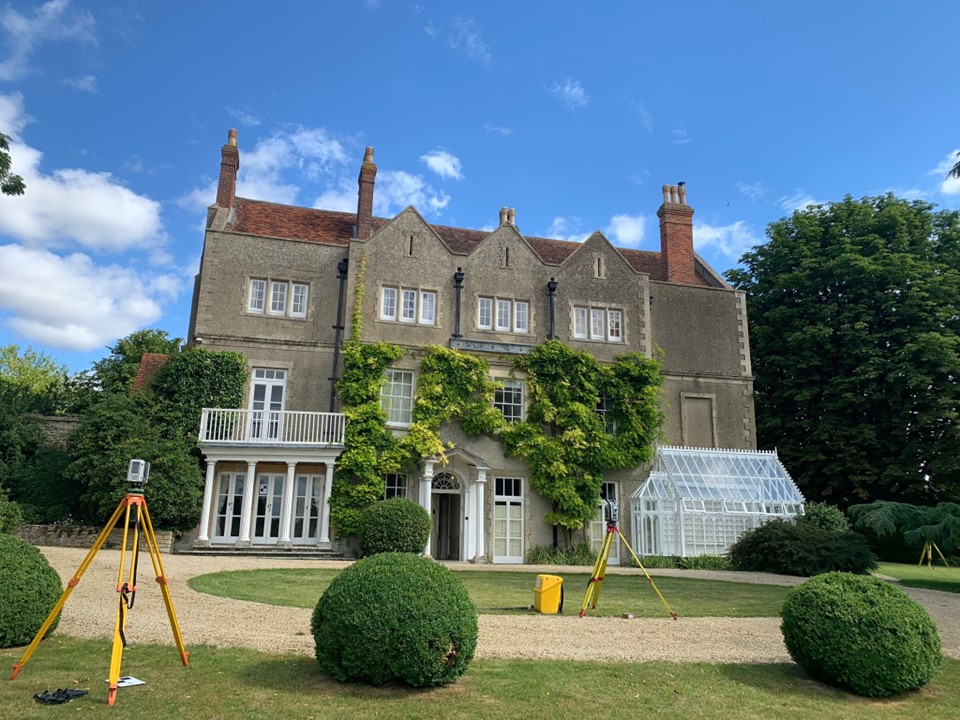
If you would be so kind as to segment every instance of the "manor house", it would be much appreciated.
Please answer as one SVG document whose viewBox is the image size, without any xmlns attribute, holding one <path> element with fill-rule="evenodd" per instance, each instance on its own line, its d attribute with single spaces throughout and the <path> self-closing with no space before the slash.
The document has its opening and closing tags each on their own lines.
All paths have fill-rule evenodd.
<svg viewBox="0 0 960 720">
<path fill-rule="evenodd" d="M 243 409 L 205 409 L 198 441 L 207 462 L 203 508 L 194 546 L 248 547 L 252 545 L 329 547 L 332 541 L 329 506 L 334 467 L 343 448 L 345 421 L 335 385 L 342 372 L 341 348 L 353 332 L 351 315 L 359 297 L 363 342 L 387 341 L 413 351 L 388 370 L 381 396 L 389 427 L 401 434 L 410 423 L 419 365 L 415 349 L 437 344 L 482 356 L 501 385 L 493 402 L 508 420 L 523 418 L 528 397 L 523 377 L 512 370 L 516 356 L 553 337 L 606 363 L 627 351 L 662 357 L 664 445 L 752 450 L 756 445 L 745 296 L 732 288 L 694 252 L 692 215 L 683 184 L 663 186 L 659 252 L 615 247 L 598 231 L 582 243 L 527 236 L 519 231 L 515 209 L 501 208 L 496 229 L 484 231 L 430 224 L 413 206 L 388 219 L 373 214 L 377 168 L 372 148 L 367 148 L 359 171 L 356 213 L 283 205 L 235 196 L 240 156 L 234 129 L 224 144 L 216 200 L 208 211 L 201 267 L 195 283 L 188 342 L 205 349 L 239 351 L 248 361 L 250 376 Z M 443 429 L 443 439 L 453 444 L 445 464 L 425 457 L 409 473 L 386 476 L 386 497 L 405 496 L 423 504 L 434 520 L 428 552 L 437 559 L 521 564 L 529 548 L 552 543 L 552 530 L 544 518 L 550 507 L 529 485 L 529 468 L 519 459 L 506 457 L 496 437 L 466 435 L 454 424 Z M 650 473 L 649 465 L 609 473 L 602 494 L 626 507 L 626 500 Z M 620 511 L 624 537 L 640 540 L 627 512 Z M 604 526 L 599 517 L 585 532 L 599 545 Z"/>
</svg>

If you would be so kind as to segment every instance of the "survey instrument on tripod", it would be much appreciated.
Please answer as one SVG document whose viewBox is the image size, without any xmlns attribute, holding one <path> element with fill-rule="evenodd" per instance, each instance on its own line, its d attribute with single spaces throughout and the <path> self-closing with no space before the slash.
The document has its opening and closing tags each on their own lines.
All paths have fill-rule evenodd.
<svg viewBox="0 0 960 720">
<path fill-rule="evenodd" d="M 133 608 L 137 590 L 137 576 L 141 535 L 150 555 L 177 648 L 184 666 L 188 664 L 188 658 L 169 590 L 169 581 L 165 572 L 143 489 L 148 480 L 150 464 L 144 460 L 134 459 L 129 462 L 127 477 L 129 489 L 69 582 L 59 599 L 18 663 L 14 664 L 10 680 L 16 678 L 35 650 L 97 554 L 122 516 L 124 520 L 123 536 L 117 580 L 118 601 L 108 682 L 108 704 L 112 706 L 116 700 L 123 649 L 126 645 L 126 629 L 129 611 Z M 128 567 L 128 576 L 124 579 L 124 569 Z"/>
<path fill-rule="evenodd" d="M 677 614 L 673 611 L 654 581 L 644 567 L 632 548 L 619 531 L 618 526 L 618 508 L 616 502 L 604 500 L 602 504 L 607 527 L 598 557 L 595 563 L 589 580 L 586 594 L 579 613 L 579 617 L 583 618 L 588 607 L 595 609 L 598 603 L 612 544 L 619 539 L 627 549 L 673 619 L 677 620 Z"/>
</svg>

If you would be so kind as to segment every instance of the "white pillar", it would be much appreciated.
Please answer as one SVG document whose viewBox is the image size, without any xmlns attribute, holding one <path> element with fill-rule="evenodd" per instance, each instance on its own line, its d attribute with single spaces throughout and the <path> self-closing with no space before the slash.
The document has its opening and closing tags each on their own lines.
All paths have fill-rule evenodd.
<svg viewBox="0 0 960 720">
<path fill-rule="evenodd" d="M 198 538 L 196 542 L 204 544 L 209 544 L 209 530 L 211 509 L 215 479 L 215 473 L 216 461 L 207 460 L 204 491 Z"/>
<path fill-rule="evenodd" d="M 321 533 L 319 543 L 330 543 L 330 501 L 335 465 L 333 461 L 326 462 L 326 474 L 325 478 L 323 503 L 321 509 Z"/>
<path fill-rule="evenodd" d="M 487 479 L 487 469 L 478 469 L 474 496 L 475 502 L 475 506 L 472 511 L 475 518 L 476 538 L 475 558 L 479 561 L 484 561 L 486 557 L 485 548 L 485 522 L 486 518 L 485 511 L 485 486 Z"/>
<path fill-rule="evenodd" d="M 432 504 L 432 485 L 434 461 L 429 459 L 424 461 L 424 472 L 421 478 L 419 495 L 420 503 L 426 510 L 431 519 L 431 532 L 428 538 L 423 554 L 426 556 L 431 556 L 431 538 L 433 533 Z"/>
<path fill-rule="evenodd" d="M 461 500 L 462 504 L 463 524 L 463 528 L 461 536 L 461 550 L 460 557 L 461 561 L 469 561 L 475 556 L 475 543 L 476 535 L 473 524 L 475 516 L 473 512 L 475 506 L 474 493 L 474 481 L 468 480 Z"/>
<path fill-rule="evenodd" d="M 240 537 L 237 543 L 240 546 L 245 546 L 250 544 L 250 533 L 251 519 L 253 515 L 253 504 L 255 500 L 254 488 L 256 483 L 256 461 L 248 462 L 246 480 L 244 486 L 240 524 Z"/>
<path fill-rule="evenodd" d="M 279 544 L 287 546 L 291 545 L 291 536 L 292 516 L 296 462 L 287 462 L 287 474 L 282 495 L 282 505 L 280 521 L 280 531 Z"/>
</svg>

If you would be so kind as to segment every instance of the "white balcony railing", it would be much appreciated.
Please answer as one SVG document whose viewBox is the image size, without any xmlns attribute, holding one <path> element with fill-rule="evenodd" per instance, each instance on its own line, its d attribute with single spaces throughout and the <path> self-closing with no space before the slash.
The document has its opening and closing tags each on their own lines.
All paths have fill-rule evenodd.
<svg viewBox="0 0 960 720">
<path fill-rule="evenodd" d="M 204 408 L 202 412 L 201 425 L 198 439 L 200 443 L 317 446 L 342 446 L 344 442 L 345 416 L 339 413 Z"/>
</svg>

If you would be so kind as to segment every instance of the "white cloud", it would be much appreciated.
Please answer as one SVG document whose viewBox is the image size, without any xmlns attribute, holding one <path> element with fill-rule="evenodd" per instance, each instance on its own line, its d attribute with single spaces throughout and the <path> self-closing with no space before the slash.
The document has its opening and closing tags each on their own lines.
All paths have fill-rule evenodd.
<svg viewBox="0 0 960 720">
<path fill-rule="evenodd" d="M 688 131 L 685 127 L 681 127 L 671 131 L 675 138 L 672 141 L 673 144 L 685 144 L 691 142 L 691 138 L 688 137 Z"/>
<path fill-rule="evenodd" d="M 98 91 L 96 76 L 91 75 L 87 75 L 76 78 L 66 78 L 62 81 L 67 85 L 81 91 L 96 94 Z"/>
<path fill-rule="evenodd" d="M 374 199 L 374 214 L 390 217 L 411 204 L 426 215 L 439 215 L 447 206 L 451 198 L 445 193 L 437 191 L 419 176 L 403 171 L 379 171 L 377 178 Z"/>
<path fill-rule="evenodd" d="M 269 137 L 259 140 L 251 151 L 241 151 L 241 164 L 237 182 L 237 196 L 288 204 L 296 203 L 300 190 L 299 182 L 334 178 L 348 164 L 350 159 L 341 141 L 331 136 L 325 129 L 299 127 L 291 131 L 277 131 Z M 212 180 L 187 192 L 177 201 L 180 206 L 193 211 L 199 211 L 216 201 L 217 180 Z"/>
<path fill-rule="evenodd" d="M 15 92 L 9 95 L 0 94 L 0 129 L 15 141 L 20 139 L 20 134 L 25 126 L 33 120 L 25 112 L 22 93 Z M 16 158 L 12 159 L 16 162 Z"/>
<path fill-rule="evenodd" d="M 40 167 L 43 153 L 17 140 L 11 141 L 12 170 L 23 177 L 28 192 L 16 197 L 0 195 L 0 232 L 28 245 L 56 247 L 67 247 L 74 243 L 97 252 L 156 247 L 165 241 L 160 204 L 125 187 L 111 173 L 99 173 L 73 168 L 61 168 L 45 174 Z M 0 121 L 19 135 L 26 122 L 23 112 L 22 96 L 15 94 L 11 96 L 0 95 Z"/>
<path fill-rule="evenodd" d="M 646 218 L 642 215 L 617 214 L 613 216 L 604 231 L 607 238 L 615 245 L 636 248 L 640 246 L 645 236 Z"/>
<path fill-rule="evenodd" d="M 635 110 L 639 117 L 643 128 L 649 133 L 653 134 L 654 124 L 653 116 L 642 101 L 631 101 L 630 106 Z"/>
<path fill-rule="evenodd" d="M 356 212 L 358 204 L 358 188 L 356 183 L 351 184 L 347 178 L 343 178 L 334 186 L 328 187 L 313 203 L 312 207 L 320 209 L 344 212 Z"/>
<path fill-rule="evenodd" d="M 567 78 L 562 83 L 556 82 L 551 86 L 550 90 L 556 95 L 572 110 L 586 106 L 590 99 L 580 81 Z"/>
<path fill-rule="evenodd" d="M 791 195 L 782 197 L 777 200 L 778 204 L 786 211 L 791 212 L 804 210 L 812 206 L 825 204 L 816 199 L 804 189 L 798 189 Z"/>
<path fill-rule="evenodd" d="M 488 64 L 492 58 L 489 47 L 480 34 L 480 29 L 474 18 L 457 18 L 448 39 L 448 44 L 451 49 L 464 53 L 473 61 L 483 64 Z"/>
<path fill-rule="evenodd" d="M 931 173 L 937 175 L 942 179 L 939 186 L 939 191 L 945 195 L 953 195 L 960 194 L 960 178 L 954 177 L 947 177 L 947 173 L 953 168 L 960 159 L 960 147 L 951 151 L 938 165 Z"/>
<path fill-rule="evenodd" d="M 559 216 L 554 218 L 550 226 L 544 234 L 544 237 L 570 241 L 575 242 L 583 242 L 593 233 L 587 232 L 580 232 L 581 222 L 581 218 L 575 216 L 565 217 Z"/>
<path fill-rule="evenodd" d="M 145 274 L 136 268 L 115 265 L 97 266 L 88 255 L 77 253 L 62 257 L 45 250 L 11 245 L 0 245 L 0 264 L 5 271 L 0 278 L 0 308 L 11 314 L 6 323 L 12 330 L 30 341 L 65 350 L 89 351 L 150 324 L 161 318 L 163 302 L 174 298 L 183 288 L 183 279 L 175 275 L 159 274 L 144 282 Z"/>
<path fill-rule="evenodd" d="M 760 200 L 764 198 L 770 190 L 761 182 L 748 183 L 741 181 L 736 184 L 737 190 L 744 196 L 753 201 Z"/>
<path fill-rule="evenodd" d="M 40 44 L 62 40 L 75 40 L 82 43 L 97 42 L 94 35 L 95 19 L 89 11 L 83 10 L 69 12 L 69 0 L 50 0 L 35 10 L 31 17 L 21 14 L 8 5 L 0 15 L 0 27 L 7 38 L 6 44 L 10 49 L 10 55 L 0 63 L 0 81 L 12 81 L 20 79 L 31 71 L 30 57 Z"/>
<path fill-rule="evenodd" d="M 488 124 L 484 124 L 484 129 L 489 132 L 495 132 L 503 136 L 510 136 L 515 132 L 512 128 Z"/>
<path fill-rule="evenodd" d="M 430 169 L 442 178 L 451 178 L 460 181 L 463 177 L 461 170 L 461 161 L 454 155 L 448 151 L 443 149 L 437 148 L 420 157 L 420 160 L 426 164 Z"/>
<path fill-rule="evenodd" d="M 747 251 L 763 242 L 743 220 L 724 226 L 713 226 L 706 224 L 695 224 L 693 231 L 694 243 L 697 250 L 711 249 L 716 252 L 734 259 L 738 259 Z"/>
<path fill-rule="evenodd" d="M 248 126 L 259 126 L 262 122 L 262 117 L 256 112 L 245 106 L 241 108 L 226 107 L 227 114 L 235 119 L 242 124 Z"/>
</svg>

